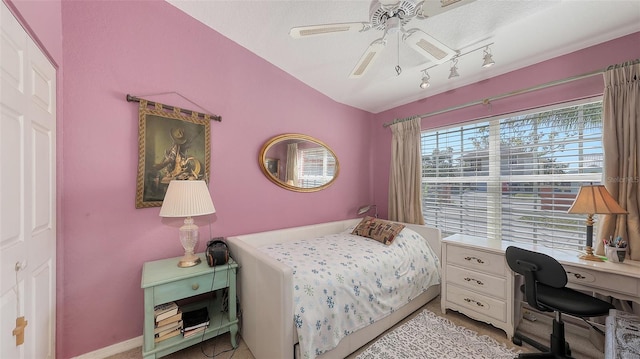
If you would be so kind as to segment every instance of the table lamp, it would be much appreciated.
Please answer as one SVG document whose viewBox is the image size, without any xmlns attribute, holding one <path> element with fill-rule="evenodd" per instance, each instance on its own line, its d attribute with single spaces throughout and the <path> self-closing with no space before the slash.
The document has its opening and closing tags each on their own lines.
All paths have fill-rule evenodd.
<svg viewBox="0 0 640 359">
<path fill-rule="evenodd" d="M 587 226 L 585 254 L 579 258 L 593 261 L 602 261 L 601 258 L 593 254 L 593 214 L 627 214 L 626 210 L 622 208 L 606 189 L 604 185 L 585 185 L 580 188 L 577 196 L 568 211 L 571 214 L 587 214 L 586 226 Z"/>
<path fill-rule="evenodd" d="M 193 180 L 172 180 L 169 184 L 162 205 L 159 215 L 162 217 L 185 217 L 183 226 L 179 228 L 179 237 L 185 253 L 178 263 L 178 267 L 189 267 L 197 265 L 201 262 L 200 258 L 194 254 L 194 250 L 197 245 L 199 238 L 199 230 L 192 217 L 215 213 L 215 209 L 206 182 L 201 180 L 197 181 Z"/>
<path fill-rule="evenodd" d="M 367 205 L 363 206 L 358 209 L 357 214 L 360 215 L 364 214 L 368 212 L 373 208 L 375 211 L 375 218 L 379 218 L 378 217 L 377 205 L 373 204 L 371 205 Z"/>
</svg>

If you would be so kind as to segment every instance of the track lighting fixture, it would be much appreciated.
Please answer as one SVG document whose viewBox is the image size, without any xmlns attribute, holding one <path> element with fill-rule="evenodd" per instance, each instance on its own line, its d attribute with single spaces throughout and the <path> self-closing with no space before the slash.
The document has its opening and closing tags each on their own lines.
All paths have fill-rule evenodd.
<svg viewBox="0 0 640 359">
<path fill-rule="evenodd" d="M 423 70 L 423 74 L 422 81 L 420 85 L 420 88 L 425 89 L 429 87 L 430 85 L 430 81 L 429 83 L 430 77 L 427 72 L 427 70 Z"/>
<path fill-rule="evenodd" d="M 490 44 L 461 53 L 456 51 L 456 54 L 451 58 L 450 73 L 447 79 L 451 79 L 460 76 L 458 69 L 458 64 L 459 58 L 466 55 L 479 50 L 484 50 L 483 55 L 483 60 L 482 67 L 487 68 L 495 64 L 489 47 L 494 44 L 490 42 Z M 420 88 L 425 89 L 430 86 L 430 77 L 427 72 L 428 70 L 440 65 L 440 63 L 436 63 L 431 66 L 426 68 L 422 70 L 423 74 L 422 80 L 420 84 Z"/>
<path fill-rule="evenodd" d="M 487 46 L 484 51 L 483 62 L 482 67 L 486 68 L 490 67 L 495 64 L 494 60 L 492 59 L 492 55 L 490 51 L 489 46 Z"/>
<path fill-rule="evenodd" d="M 457 67 L 458 60 L 457 57 L 455 57 L 451 60 L 452 64 L 450 70 L 449 79 L 456 77 L 460 76 L 459 75 Z"/>
</svg>

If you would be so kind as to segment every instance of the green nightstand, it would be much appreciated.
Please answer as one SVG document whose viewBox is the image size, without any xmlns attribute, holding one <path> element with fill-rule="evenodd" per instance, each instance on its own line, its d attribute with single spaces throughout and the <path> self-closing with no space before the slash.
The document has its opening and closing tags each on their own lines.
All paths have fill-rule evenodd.
<svg viewBox="0 0 640 359">
<path fill-rule="evenodd" d="M 238 264 L 232 259 L 226 264 L 213 267 L 209 267 L 203 253 L 198 254 L 202 262 L 198 265 L 187 268 L 179 268 L 177 264 L 181 257 L 153 261 L 144 263 L 143 267 L 141 285 L 144 290 L 144 324 L 143 333 L 144 341 L 142 350 L 143 358 L 148 359 L 161 357 L 224 333 L 230 332 L 232 347 L 237 348 L 236 337 L 238 330 L 238 320 L 236 310 L 236 275 Z M 208 300 L 198 303 L 191 303 L 183 308 L 183 312 L 200 307 L 208 306 L 210 324 L 203 334 L 185 338 L 181 335 L 156 343 L 154 341 L 154 307 L 159 304 L 175 301 L 214 291 L 228 287 L 228 312 L 222 312 L 222 299 Z"/>
</svg>

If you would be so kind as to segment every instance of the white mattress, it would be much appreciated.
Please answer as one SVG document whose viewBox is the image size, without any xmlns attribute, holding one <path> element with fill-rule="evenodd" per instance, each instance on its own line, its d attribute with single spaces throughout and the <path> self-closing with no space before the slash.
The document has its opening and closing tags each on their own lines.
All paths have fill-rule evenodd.
<svg viewBox="0 0 640 359">
<path fill-rule="evenodd" d="M 432 286 L 440 283 L 439 259 L 424 238 L 410 228 L 405 228 L 396 237 L 392 244 L 388 246 L 372 239 L 350 234 L 350 230 L 337 234 L 331 234 L 320 237 L 264 245 L 258 249 L 293 269 L 293 294 L 294 314 L 292 320 L 295 324 L 302 357 L 311 359 L 334 348 L 346 336 L 389 315 L 415 298 Z"/>
</svg>

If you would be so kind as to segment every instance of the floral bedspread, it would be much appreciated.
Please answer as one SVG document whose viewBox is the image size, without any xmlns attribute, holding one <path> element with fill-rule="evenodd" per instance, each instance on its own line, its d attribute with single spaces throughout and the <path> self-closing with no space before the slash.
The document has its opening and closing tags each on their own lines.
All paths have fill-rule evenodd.
<svg viewBox="0 0 640 359">
<path fill-rule="evenodd" d="M 266 245 L 259 249 L 293 269 L 294 321 L 297 330 L 300 349 L 303 358 L 311 359 L 337 346 L 341 339 L 353 332 L 383 318 L 419 295 L 431 286 L 440 283 L 439 260 L 426 241 L 417 232 L 405 227 L 389 246 L 374 240 L 350 234 L 351 231 L 310 239 Z"/>
</svg>

